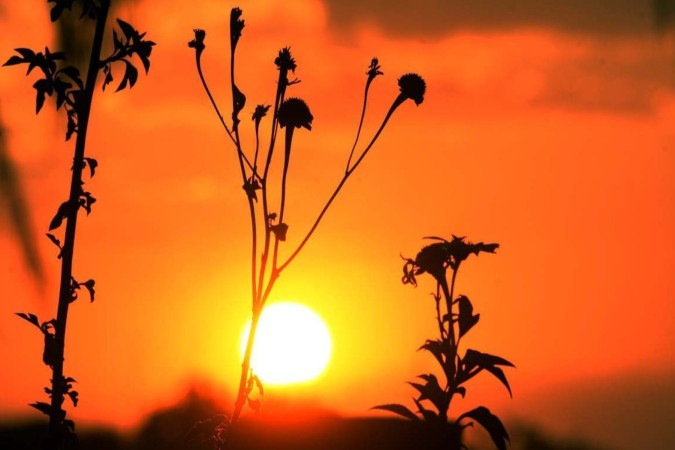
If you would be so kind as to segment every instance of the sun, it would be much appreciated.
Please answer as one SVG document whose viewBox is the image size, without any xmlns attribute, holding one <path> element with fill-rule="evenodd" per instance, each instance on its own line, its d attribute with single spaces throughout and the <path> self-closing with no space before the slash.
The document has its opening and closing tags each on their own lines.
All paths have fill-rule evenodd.
<svg viewBox="0 0 675 450">
<path fill-rule="evenodd" d="M 281 302 L 268 305 L 264 309 L 258 325 L 251 361 L 252 370 L 265 384 L 282 385 L 311 381 L 323 373 L 330 359 L 332 347 L 331 339 L 327 326 L 321 317 L 308 307 L 294 302 Z M 244 352 L 250 328 L 250 320 L 242 332 L 240 346 L 241 356 Z"/>
</svg>

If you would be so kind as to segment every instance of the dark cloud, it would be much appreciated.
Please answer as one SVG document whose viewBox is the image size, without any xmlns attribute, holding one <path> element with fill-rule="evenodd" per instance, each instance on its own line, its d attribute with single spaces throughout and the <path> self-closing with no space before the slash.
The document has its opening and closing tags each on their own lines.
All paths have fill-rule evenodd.
<svg viewBox="0 0 675 450">
<path fill-rule="evenodd" d="M 652 33 L 674 26 L 675 0 L 453 0 L 324 0 L 327 7 L 330 25 L 341 30 L 350 30 L 359 25 L 365 24 L 374 25 L 392 35 L 434 37 L 462 30 L 506 30 L 520 28 L 544 28 L 566 32 L 604 36 L 619 36 Z"/>
</svg>

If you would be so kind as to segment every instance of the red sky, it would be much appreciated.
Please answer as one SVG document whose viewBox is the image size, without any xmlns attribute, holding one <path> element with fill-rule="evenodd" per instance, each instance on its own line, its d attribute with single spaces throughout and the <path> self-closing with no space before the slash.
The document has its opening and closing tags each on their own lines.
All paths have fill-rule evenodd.
<svg viewBox="0 0 675 450">
<path fill-rule="evenodd" d="M 78 379 L 82 402 L 72 413 L 76 420 L 131 426 L 151 409 L 179 398 L 191 379 L 208 379 L 229 390 L 238 378 L 238 337 L 247 318 L 249 231 L 235 156 L 200 86 L 188 42 L 196 26 L 207 30 L 204 71 L 222 105 L 229 105 L 227 67 L 229 7 L 242 6 L 246 27 L 238 51 L 238 81 L 249 99 L 244 118 L 257 103 L 273 103 L 276 51 L 289 44 L 298 62 L 297 76 L 303 81 L 290 92 L 305 99 L 314 113 L 313 131 L 297 133 L 289 196 L 290 246 L 305 231 L 338 181 L 355 133 L 367 65 L 377 55 L 385 74 L 374 82 L 365 136 L 372 133 L 398 92 L 396 78 L 409 71 L 423 74 L 428 86 L 425 102 L 417 108 L 409 101 L 400 108 L 371 155 L 351 180 L 308 247 L 281 279 L 270 301 L 290 299 L 307 304 L 326 319 L 334 340 L 334 357 L 325 376 L 295 393 L 345 415 L 369 415 L 371 405 L 393 401 L 407 402 L 412 394 L 405 382 L 431 366 L 425 355 L 414 351 L 434 330 L 430 279 L 415 289 L 400 284 L 401 255 L 414 256 L 428 235 L 455 235 L 502 244 L 497 254 L 471 260 L 460 274 L 458 290 L 470 296 L 482 319 L 470 339 L 470 347 L 507 357 L 518 367 L 508 373 L 515 397 L 511 401 L 492 380 L 477 383 L 468 402 L 484 402 L 495 411 L 527 417 L 545 392 L 584 382 L 611 383 L 627 375 L 641 380 L 666 379 L 675 371 L 673 310 L 675 253 L 675 36 L 654 29 L 648 2 L 623 0 L 619 9 L 599 1 L 593 8 L 574 1 L 565 13 L 555 14 L 522 0 L 512 11 L 466 10 L 455 15 L 430 0 L 410 9 L 383 6 L 383 2 L 297 2 L 245 1 L 233 6 L 212 0 L 187 2 L 142 0 L 116 11 L 156 42 L 150 73 L 131 91 L 96 96 L 88 151 L 101 165 L 89 186 L 98 201 L 91 216 L 79 222 L 75 274 L 97 280 L 97 302 L 73 304 L 68 333 L 66 373 Z M 38 240 L 48 276 L 41 291 L 28 274 L 4 208 L 0 212 L 0 283 L 5 297 L 0 307 L 0 357 L 12 370 L 1 373 L 0 409 L 5 417 L 30 413 L 25 405 L 39 398 L 50 374 L 42 364 L 40 334 L 11 313 L 34 312 L 46 320 L 54 314 L 59 265 L 50 242 Z M 10 152 L 19 167 L 37 235 L 42 233 L 67 192 L 72 145 L 63 143 L 61 125 L 47 113 L 35 118 L 31 83 L 18 68 L 0 70 L 0 97 Z M 0 55 L 7 58 L 17 46 L 39 48 L 50 41 L 48 15 L 20 2 L 5 2 L 1 17 Z M 243 137 L 252 144 L 252 126 Z"/>
</svg>

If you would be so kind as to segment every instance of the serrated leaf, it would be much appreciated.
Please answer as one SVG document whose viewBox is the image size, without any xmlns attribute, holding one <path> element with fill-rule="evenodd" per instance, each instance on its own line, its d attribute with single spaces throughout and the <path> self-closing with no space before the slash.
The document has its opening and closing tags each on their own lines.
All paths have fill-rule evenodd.
<svg viewBox="0 0 675 450">
<path fill-rule="evenodd" d="M 503 424 L 500 419 L 489 411 L 486 407 L 480 406 L 461 415 L 457 420 L 457 422 L 461 421 L 464 418 L 470 418 L 482 426 L 487 431 L 498 450 L 506 450 L 507 442 L 510 442 L 508 434 Z"/>
<path fill-rule="evenodd" d="M 403 405 L 397 404 L 385 404 L 383 405 L 379 405 L 371 408 L 371 409 L 387 411 L 407 418 L 413 420 L 420 421 L 419 417 L 415 414 L 409 409 Z"/>
<path fill-rule="evenodd" d="M 37 327 L 41 329 L 37 316 L 33 314 L 29 313 L 14 313 L 18 316 L 26 320 Z"/>
<path fill-rule="evenodd" d="M 37 403 L 32 403 L 28 405 L 47 415 L 50 416 L 51 412 L 51 405 L 43 402 L 35 402 Z"/>
</svg>

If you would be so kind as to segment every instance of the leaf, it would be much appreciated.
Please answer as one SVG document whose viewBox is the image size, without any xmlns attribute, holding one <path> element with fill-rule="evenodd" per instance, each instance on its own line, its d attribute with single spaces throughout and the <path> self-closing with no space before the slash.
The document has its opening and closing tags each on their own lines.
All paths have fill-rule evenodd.
<svg viewBox="0 0 675 450">
<path fill-rule="evenodd" d="M 506 376 L 501 368 L 494 366 L 489 366 L 484 369 L 491 373 L 502 382 L 502 384 L 506 387 L 508 391 L 510 396 L 512 397 L 512 392 L 508 381 L 506 377 Z"/>
<path fill-rule="evenodd" d="M 109 63 L 103 66 L 103 68 L 104 76 L 105 74 L 104 80 L 102 85 L 102 89 L 104 92 L 108 84 L 110 84 L 113 80 L 112 72 L 110 64 Z"/>
<path fill-rule="evenodd" d="M 461 415 L 457 420 L 457 422 L 461 421 L 464 418 L 469 418 L 480 424 L 484 428 L 487 430 L 492 440 L 498 449 L 499 450 L 506 450 L 507 442 L 510 442 L 508 434 L 503 424 L 498 417 L 492 414 L 487 408 L 480 406 Z"/>
<path fill-rule="evenodd" d="M 440 413 L 441 412 L 447 411 L 449 400 L 448 396 L 440 386 L 435 375 L 431 374 L 424 374 L 417 377 L 423 379 L 426 383 L 423 385 L 416 383 L 409 383 L 420 392 L 420 396 L 417 400 L 430 400 Z"/>
<path fill-rule="evenodd" d="M 246 193 L 247 197 L 252 200 L 257 201 L 257 195 L 256 191 L 262 188 L 261 187 L 257 179 L 256 180 L 253 176 L 246 180 L 246 181 L 242 187 Z"/>
<path fill-rule="evenodd" d="M 398 404 L 383 404 L 385 405 L 380 405 L 370 408 L 372 409 L 381 410 L 391 412 L 407 418 L 412 420 L 419 421 L 419 417 L 406 407 L 402 405 Z"/>
<path fill-rule="evenodd" d="M 118 25 L 126 38 L 129 40 L 138 36 L 138 32 L 136 31 L 132 25 L 118 18 L 117 21 Z"/>
<path fill-rule="evenodd" d="M 443 342 L 436 340 L 428 340 L 417 350 L 425 350 L 431 353 L 443 369 L 448 379 L 453 378 L 455 370 L 453 357 L 449 358 L 444 353 L 444 347 L 449 349 L 449 344 L 447 341 Z"/>
<path fill-rule="evenodd" d="M 5 66 L 10 66 L 28 62 L 22 58 L 16 55 L 9 57 L 9 59 L 2 65 Z"/>
<path fill-rule="evenodd" d="M 52 81 L 45 78 L 37 80 L 33 85 L 36 90 L 36 114 L 38 114 L 42 108 L 44 104 L 47 95 L 52 95 L 53 91 L 53 86 Z"/>
<path fill-rule="evenodd" d="M 45 414 L 49 416 L 51 415 L 51 405 L 43 402 L 35 402 L 37 403 L 32 403 L 28 405 L 30 406 Z"/>
<path fill-rule="evenodd" d="M 70 202 L 66 201 L 61 204 L 56 214 L 50 223 L 49 229 L 50 231 L 57 228 L 62 224 L 63 220 L 67 218 L 71 214 L 72 210 L 72 206 Z"/>
<path fill-rule="evenodd" d="M 260 394 L 260 395 L 264 395 L 264 389 L 263 385 L 261 381 L 258 377 L 257 375 L 253 375 L 252 378 Z"/>
<path fill-rule="evenodd" d="M 507 379 L 502 369 L 496 366 L 504 366 L 515 367 L 512 363 L 500 357 L 470 349 L 468 349 L 463 360 L 464 368 L 466 376 L 461 382 L 465 381 L 484 369 L 491 373 L 502 382 L 509 392 L 512 397 L 511 389 Z M 476 367 L 480 370 L 470 375 L 468 374 Z"/>
<path fill-rule="evenodd" d="M 15 48 L 15 51 L 19 53 L 24 58 L 25 62 L 31 62 L 35 60 L 37 56 L 35 52 L 32 50 L 28 48 Z"/>
<path fill-rule="evenodd" d="M 429 422 L 433 422 L 437 420 L 439 418 L 438 414 L 433 411 L 427 409 L 423 406 L 419 400 L 413 399 L 413 400 L 417 406 L 419 411 L 422 415 L 424 419 L 425 420 Z"/>
<path fill-rule="evenodd" d="M 69 391 L 67 394 L 70 398 L 73 403 L 73 406 L 76 408 L 79 400 L 78 397 L 79 393 L 76 391 Z"/>
<path fill-rule="evenodd" d="M 26 320 L 37 327 L 41 329 L 37 316 L 33 314 L 29 313 L 14 313 L 18 316 Z"/>
<path fill-rule="evenodd" d="M 515 367 L 512 363 L 500 357 L 470 349 L 468 349 L 465 354 L 464 361 L 468 366 L 479 366 L 484 367 L 492 365 L 501 365 L 506 366 Z"/>
<path fill-rule="evenodd" d="M 271 231 L 275 234 L 276 238 L 280 241 L 285 241 L 286 239 L 287 232 L 288 228 L 288 225 L 284 223 L 278 223 L 280 224 L 272 225 L 270 227 Z"/>
<path fill-rule="evenodd" d="M 459 313 L 458 317 L 459 331 L 459 337 L 461 337 L 465 334 L 474 326 L 478 323 L 481 314 L 473 315 L 473 307 L 470 301 L 467 297 L 462 295 L 458 298 L 459 306 Z"/>
<path fill-rule="evenodd" d="M 90 301 L 93 302 L 94 300 L 95 290 L 94 288 L 95 284 L 95 280 L 91 279 L 90 279 L 83 283 L 79 283 L 83 286 L 88 290 L 90 297 Z"/>
<path fill-rule="evenodd" d="M 95 170 L 98 166 L 98 164 L 97 160 L 93 158 L 85 157 L 84 160 L 90 170 L 90 179 L 91 177 L 92 179 L 95 174 Z"/>
<path fill-rule="evenodd" d="M 126 60 L 121 60 L 126 64 L 125 73 L 121 82 L 115 92 L 125 89 L 128 85 L 132 89 L 138 78 L 138 72 L 136 68 L 130 62 Z"/>
<path fill-rule="evenodd" d="M 82 193 L 79 200 L 80 205 L 84 208 L 88 216 L 91 212 L 91 205 L 96 202 L 96 199 L 88 192 L 82 192 Z"/>
<path fill-rule="evenodd" d="M 80 75 L 79 69 L 73 66 L 68 66 L 61 69 L 60 72 L 68 76 L 71 80 L 75 82 L 80 89 L 84 90 L 84 85 Z"/>
</svg>

